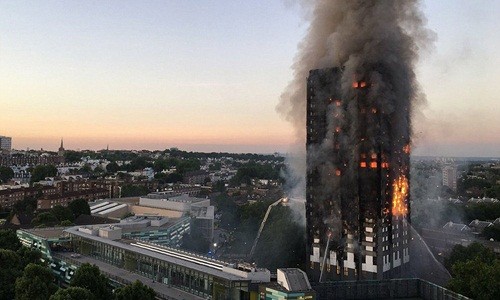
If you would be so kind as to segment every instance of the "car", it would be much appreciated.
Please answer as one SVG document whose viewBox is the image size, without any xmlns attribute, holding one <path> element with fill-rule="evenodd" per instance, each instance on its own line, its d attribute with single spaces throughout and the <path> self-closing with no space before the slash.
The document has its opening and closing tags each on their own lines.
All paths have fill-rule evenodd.
<svg viewBox="0 0 500 300">
<path fill-rule="evenodd" d="M 72 258 L 80 258 L 81 256 L 81 255 L 77 253 L 74 253 L 69 256 Z"/>
</svg>

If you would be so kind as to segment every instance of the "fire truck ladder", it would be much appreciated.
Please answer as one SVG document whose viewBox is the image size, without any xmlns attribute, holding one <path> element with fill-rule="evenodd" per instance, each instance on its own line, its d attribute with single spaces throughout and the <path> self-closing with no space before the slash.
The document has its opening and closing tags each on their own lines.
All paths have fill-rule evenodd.
<svg viewBox="0 0 500 300">
<path fill-rule="evenodd" d="M 260 237 L 266 222 L 273 207 L 281 203 L 285 203 L 289 200 L 285 197 L 283 198 L 281 198 L 270 205 L 269 206 L 261 223 L 259 230 L 255 239 L 249 255 L 250 258 L 254 257 L 253 256 Z"/>
</svg>

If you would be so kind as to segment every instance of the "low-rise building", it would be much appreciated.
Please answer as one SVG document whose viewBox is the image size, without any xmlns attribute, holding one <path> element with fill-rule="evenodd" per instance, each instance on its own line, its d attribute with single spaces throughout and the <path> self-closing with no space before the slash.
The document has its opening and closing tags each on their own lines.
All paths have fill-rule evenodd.
<svg viewBox="0 0 500 300">
<path fill-rule="evenodd" d="M 123 237 L 119 238 L 119 232 L 106 225 L 101 227 L 91 226 L 77 226 L 66 228 L 52 228 L 40 230 L 18 230 L 17 234 L 24 246 L 41 250 L 44 259 L 47 263 L 59 280 L 66 282 L 70 281 L 80 261 L 99 262 L 108 266 L 106 272 L 110 272 L 118 267 L 118 272 L 112 274 L 117 280 L 131 277 L 131 274 L 137 274 L 157 283 L 155 286 L 157 290 L 167 287 L 187 293 L 190 299 L 258 299 L 258 284 L 270 282 L 270 271 L 246 264 L 234 264 L 155 244 Z M 167 296 L 171 299 L 187 299 L 178 292 Z M 101 228 L 109 228 L 108 232 Z"/>
<path fill-rule="evenodd" d="M 42 196 L 49 196 L 56 195 L 58 192 L 56 188 L 48 186 L 41 187 L 35 187 L 8 189 L 0 190 L 0 206 L 5 209 L 10 209 L 18 202 L 30 197 L 35 198 Z"/>
<path fill-rule="evenodd" d="M 83 199 L 87 201 L 93 201 L 99 199 L 106 198 L 108 195 L 108 190 L 96 188 L 92 189 L 83 190 L 75 192 L 70 192 L 58 194 L 47 195 L 43 196 L 37 200 L 37 209 L 50 209 L 57 205 L 66 206 L 71 202 L 78 199 Z"/>
</svg>

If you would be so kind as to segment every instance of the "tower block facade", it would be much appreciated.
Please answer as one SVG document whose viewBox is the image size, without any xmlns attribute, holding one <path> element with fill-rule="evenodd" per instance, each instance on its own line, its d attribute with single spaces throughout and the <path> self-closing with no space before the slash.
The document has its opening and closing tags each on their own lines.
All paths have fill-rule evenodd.
<svg viewBox="0 0 500 300">
<path fill-rule="evenodd" d="M 309 278 L 314 281 L 380 279 L 398 277 L 405 271 L 410 259 L 408 245 L 409 237 L 409 133 L 400 128 L 409 128 L 409 109 L 388 109 L 380 99 L 374 100 L 373 96 L 376 83 L 370 81 L 369 76 L 357 75 L 352 80 L 346 81 L 341 68 L 311 70 L 307 82 L 307 180 L 306 199 L 307 255 Z"/>
</svg>

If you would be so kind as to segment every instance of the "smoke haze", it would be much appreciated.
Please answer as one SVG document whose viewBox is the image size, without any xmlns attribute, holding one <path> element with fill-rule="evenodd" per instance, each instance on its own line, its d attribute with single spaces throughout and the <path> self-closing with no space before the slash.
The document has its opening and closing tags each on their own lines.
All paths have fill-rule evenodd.
<svg viewBox="0 0 500 300">
<path fill-rule="evenodd" d="M 289 172 L 293 173 L 287 178 L 293 178 L 292 197 L 305 199 L 305 183 L 306 161 L 305 141 L 306 133 L 306 80 L 311 69 L 343 67 L 341 92 L 345 101 L 352 99 L 351 83 L 360 76 L 372 83 L 374 87 L 368 96 L 369 100 L 375 101 L 375 106 L 384 109 L 384 115 L 390 120 L 386 121 L 391 138 L 404 136 L 409 133 L 411 127 L 410 120 L 404 116 L 413 114 L 415 107 L 422 103 L 424 98 L 419 92 L 414 70 L 419 51 L 432 41 L 433 34 L 424 28 L 426 20 L 420 9 L 420 1 L 410 0 L 365 1 L 359 0 L 345 1 L 341 0 L 300 1 L 307 20 L 310 24 L 306 35 L 298 46 L 298 52 L 292 66 L 294 77 L 283 92 L 277 110 L 286 120 L 293 124 L 297 143 L 295 154 L 288 157 Z M 319 155 L 309 154 L 308 159 L 323 161 L 321 153 L 323 149 L 309 149 L 310 153 L 315 153 Z M 409 141 L 401 141 L 394 145 L 389 146 L 401 150 L 401 146 Z M 346 118 L 352 118 L 347 105 Z M 322 148 L 327 149 L 333 146 L 323 143 Z M 353 139 L 346 131 L 345 138 Z M 399 115 L 393 112 L 408 111 Z M 330 131 L 333 123 L 329 122 Z"/>
</svg>

